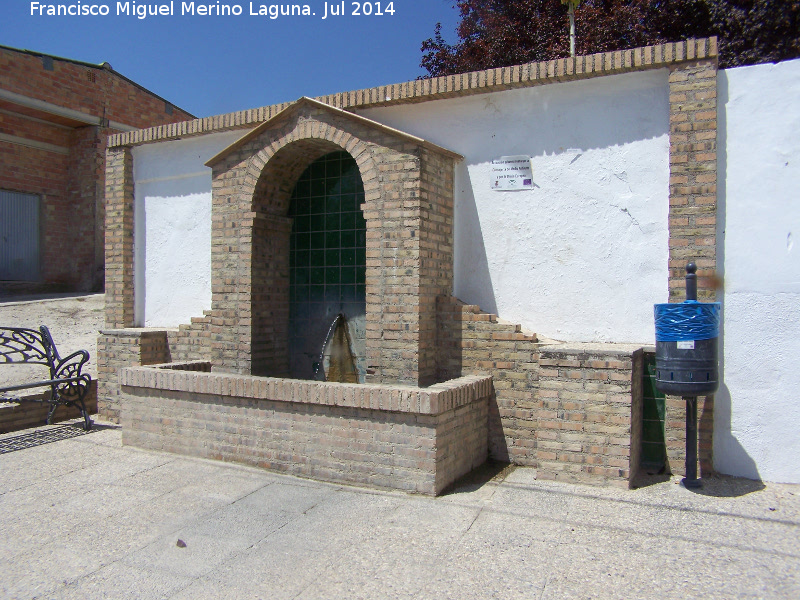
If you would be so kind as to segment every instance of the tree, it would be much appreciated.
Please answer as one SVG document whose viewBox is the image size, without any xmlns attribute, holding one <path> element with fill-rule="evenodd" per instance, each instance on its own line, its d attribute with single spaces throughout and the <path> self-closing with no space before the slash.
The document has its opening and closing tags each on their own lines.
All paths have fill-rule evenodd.
<svg viewBox="0 0 800 600">
<path fill-rule="evenodd" d="M 577 32 L 576 53 L 587 54 L 715 35 L 720 39 L 720 67 L 727 67 L 800 57 L 800 0 L 583 0 L 574 12 Z M 421 65 L 431 77 L 569 56 L 569 29 L 568 6 L 561 0 L 457 0 L 461 20 L 457 28 L 458 42 L 450 45 L 441 34 L 441 24 L 437 24 L 433 37 L 423 41 Z"/>
<path fill-rule="evenodd" d="M 708 0 L 713 35 L 718 35 L 720 39 L 720 63 L 723 68 L 727 67 L 778 61 L 800 57 L 800 0 Z"/>
</svg>

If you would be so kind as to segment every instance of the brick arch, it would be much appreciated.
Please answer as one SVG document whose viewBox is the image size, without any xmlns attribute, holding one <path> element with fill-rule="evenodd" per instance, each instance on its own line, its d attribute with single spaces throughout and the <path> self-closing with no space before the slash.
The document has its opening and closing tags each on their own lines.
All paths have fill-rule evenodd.
<svg viewBox="0 0 800 600">
<path fill-rule="evenodd" d="M 252 193 L 252 210 L 257 213 L 264 214 L 286 215 L 289 207 L 289 201 L 296 181 L 307 167 L 316 159 L 330 152 L 343 149 L 332 142 L 313 139 L 293 141 L 285 145 L 269 157 L 259 176 Z M 250 194 L 249 190 L 242 193 Z"/>
<path fill-rule="evenodd" d="M 251 156 L 246 162 L 238 193 L 241 204 L 248 205 L 253 216 L 249 252 L 245 252 L 250 293 L 249 303 L 250 323 L 248 356 L 238 358 L 237 365 L 248 365 L 251 373 L 260 375 L 287 376 L 289 372 L 289 260 L 288 251 L 292 222 L 287 217 L 292 192 L 299 177 L 314 160 L 332 151 L 347 151 L 357 163 L 365 190 L 365 198 L 379 203 L 382 195 L 377 183 L 377 169 L 374 148 L 387 149 L 372 141 L 368 131 L 345 131 L 338 123 L 326 122 L 324 113 L 304 111 L 299 117 L 265 132 L 251 140 Z M 369 181 L 373 192 L 367 192 Z"/>
<path fill-rule="evenodd" d="M 331 124 L 317 121 L 305 120 L 296 127 L 260 150 L 248 161 L 240 192 L 240 197 L 252 199 L 251 210 L 256 213 L 284 216 L 288 213 L 289 202 L 295 183 L 308 165 L 318 158 L 330 152 L 344 150 L 352 156 L 358 165 L 365 191 L 366 199 L 377 200 L 380 195 L 374 188 L 371 195 L 367 191 L 367 181 L 376 179 L 377 168 L 371 145 Z"/>
</svg>

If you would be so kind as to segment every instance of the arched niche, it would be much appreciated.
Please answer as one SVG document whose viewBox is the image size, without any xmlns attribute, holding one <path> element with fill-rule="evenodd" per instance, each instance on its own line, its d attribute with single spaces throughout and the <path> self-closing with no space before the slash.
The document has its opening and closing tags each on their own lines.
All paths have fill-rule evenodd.
<svg viewBox="0 0 800 600">
<path fill-rule="evenodd" d="M 363 214 L 366 221 L 366 274 L 365 369 L 367 381 L 405 382 L 422 386 L 434 382 L 436 366 L 436 331 L 435 298 L 452 292 L 452 241 L 453 169 L 457 154 L 363 117 L 304 98 L 248 134 L 207 163 L 213 170 L 212 249 L 212 302 L 211 321 L 220 324 L 214 331 L 215 362 L 220 370 L 287 377 L 289 372 L 288 331 L 290 305 L 289 256 L 292 221 L 288 214 L 291 195 L 300 175 L 314 160 L 333 151 L 345 151 L 356 161 L 364 188 Z"/>
</svg>

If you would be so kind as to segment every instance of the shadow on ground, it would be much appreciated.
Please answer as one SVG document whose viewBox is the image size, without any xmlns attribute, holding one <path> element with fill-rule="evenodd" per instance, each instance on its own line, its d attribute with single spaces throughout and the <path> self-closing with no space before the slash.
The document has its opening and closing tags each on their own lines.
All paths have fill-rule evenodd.
<svg viewBox="0 0 800 600">
<path fill-rule="evenodd" d="M 443 491 L 442 495 L 452 495 L 462 493 L 467 493 L 476 491 L 489 482 L 500 483 L 517 467 L 509 463 L 488 459 L 484 464 L 457 480 Z"/>
<path fill-rule="evenodd" d="M 83 420 L 76 422 L 39 428 L 12 435 L 7 435 L 0 437 L 0 454 L 12 452 L 89 434 L 104 430 L 117 428 L 119 426 L 94 423 L 91 430 L 87 431 L 83 429 Z"/>
<path fill-rule="evenodd" d="M 704 477 L 700 480 L 702 485 L 698 488 L 686 488 L 692 492 L 699 495 L 714 497 L 740 497 L 751 493 L 760 491 L 765 489 L 765 484 L 761 481 L 723 475 L 716 475 L 708 477 Z"/>
<path fill-rule="evenodd" d="M 763 481 L 717 474 L 708 476 L 704 476 L 700 480 L 701 486 L 697 488 L 685 488 L 691 492 L 698 495 L 713 497 L 739 497 L 766 489 Z M 635 478 L 630 489 L 637 489 L 659 484 L 669 481 L 673 477 L 668 473 L 641 473 Z"/>
</svg>

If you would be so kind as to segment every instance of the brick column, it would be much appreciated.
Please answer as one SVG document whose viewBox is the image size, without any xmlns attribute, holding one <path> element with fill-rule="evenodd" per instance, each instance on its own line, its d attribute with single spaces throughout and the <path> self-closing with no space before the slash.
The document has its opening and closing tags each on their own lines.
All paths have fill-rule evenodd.
<svg viewBox="0 0 800 600">
<path fill-rule="evenodd" d="M 134 285 L 133 246 L 134 234 L 133 230 L 134 212 L 133 165 L 131 149 L 126 147 L 108 149 L 106 161 L 106 188 L 105 281 L 105 301 L 106 325 L 110 328 L 120 328 L 134 326 Z"/>
<path fill-rule="evenodd" d="M 716 288 L 703 283 L 714 276 L 716 271 L 717 157 L 717 38 L 710 38 L 706 57 L 685 56 L 702 60 L 675 64 L 670 69 L 669 79 L 670 125 L 669 302 L 682 302 L 685 298 L 685 265 L 691 260 L 698 265 L 698 300 L 702 302 L 716 301 Z M 673 474 L 684 474 L 685 456 L 685 399 L 667 395 L 665 431 L 669 468 Z M 713 470 L 713 395 L 699 398 L 698 404 L 699 446 L 698 455 L 701 475 L 707 475 Z M 685 45 L 687 53 L 694 52 L 699 46 L 690 43 Z"/>
<path fill-rule="evenodd" d="M 711 53 L 713 59 L 676 64 L 670 68 L 669 81 L 670 120 L 669 298 L 671 303 L 684 301 L 684 287 L 685 265 L 691 259 L 698 265 L 698 277 L 703 278 L 713 276 L 716 269 L 716 245 L 717 173 L 716 150 L 717 128 L 717 77 L 716 38 L 711 38 Z M 699 285 L 698 301 L 715 301 L 715 290 Z"/>
<path fill-rule="evenodd" d="M 367 382 L 400 382 L 418 385 L 420 380 L 421 299 L 420 294 L 420 158 L 410 152 L 386 151 L 380 155 L 377 169 L 362 172 L 366 200 L 362 207 L 367 226 L 366 237 L 366 355 L 368 367 Z M 408 148 L 415 153 L 418 148 Z"/>
<path fill-rule="evenodd" d="M 293 219 L 272 215 L 258 215 L 252 219 L 252 239 L 262 239 L 258 244 L 250 244 L 251 262 L 250 274 L 245 275 L 251 291 L 249 307 L 240 307 L 240 314 L 250 308 L 251 322 L 249 331 L 240 332 L 240 336 L 249 333 L 251 337 L 250 365 L 240 364 L 240 372 L 250 372 L 255 375 L 289 376 L 289 350 L 288 346 L 290 305 L 289 300 L 289 275 L 288 271 L 290 238 Z"/>
<path fill-rule="evenodd" d="M 451 158 L 422 149 L 420 164 L 420 212 L 418 226 L 419 262 L 419 296 L 420 310 L 418 356 L 419 385 L 426 385 L 436 381 L 439 350 L 437 346 L 437 298 L 451 294 L 453 289 L 453 232 L 454 176 L 455 161 Z M 407 227 L 400 235 L 414 237 L 415 231 Z"/>
</svg>

